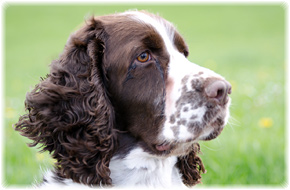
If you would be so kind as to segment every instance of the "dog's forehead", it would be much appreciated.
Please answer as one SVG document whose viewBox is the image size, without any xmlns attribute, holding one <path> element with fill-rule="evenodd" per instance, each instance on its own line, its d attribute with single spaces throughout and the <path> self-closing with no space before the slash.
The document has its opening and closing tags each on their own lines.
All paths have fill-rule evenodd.
<svg viewBox="0 0 290 190">
<path fill-rule="evenodd" d="M 185 43 L 183 39 L 176 30 L 173 24 L 159 16 L 143 11 L 127 11 L 127 12 L 101 17 L 101 20 L 105 22 L 105 25 L 110 26 L 108 31 L 109 33 L 113 32 L 112 37 L 116 37 L 119 42 L 123 38 L 134 40 L 134 36 L 136 37 L 147 36 L 151 33 L 155 33 L 159 35 L 159 39 L 163 41 L 164 45 L 168 52 L 171 52 L 177 50 L 181 52 L 180 47 L 183 49 L 187 49 L 187 45 Z"/>
<path fill-rule="evenodd" d="M 122 14 L 127 15 L 134 19 L 138 22 L 140 22 L 150 26 L 154 28 L 154 30 L 158 32 L 160 36 L 162 36 L 163 39 L 166 47 L 169 50 L 173 49 L 173 44 L 175 32 L 176 32 L 174 27 L 171 23 L 164 19 L 156 15 L 151 14 L 146 12 L 133 11 L 131 12 L 126 12 Z"/>
</svg>

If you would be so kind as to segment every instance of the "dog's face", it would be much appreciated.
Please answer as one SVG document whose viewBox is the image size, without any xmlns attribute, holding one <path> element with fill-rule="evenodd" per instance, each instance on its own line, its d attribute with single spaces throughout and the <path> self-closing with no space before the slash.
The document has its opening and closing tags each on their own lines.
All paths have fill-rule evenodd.
<svg viewBox="0 0 290 190">
<path fill-rule="evenodd" d="M 107 79 L 107 85 L 109 94 L 116 113 L 117 123 L 122 130 L 128 131 L 139 140 L 144 148 L 151 153 L 161 155 L 183 155 L 187 153 L 189 147 L 195 142 L 199 140 L 209 140 L 214 138 L 219 135 L 227 121 L 228 117 L 229 98 L 227 96 L 230 92 L 231 88 L 229 84 L 224 78 L 210 70 L 201 67 L 191 62 L 187 59 L 188 53 L 188 48 L 184 40 L 175 29 L 171 23 L 159 17 L 147 13 L 137 12 L 129 12 L 114 16 L 106 16 L 101 18 L 108 36 L 105 46 L 103 61 L 105 74 Z"/>
</svg>

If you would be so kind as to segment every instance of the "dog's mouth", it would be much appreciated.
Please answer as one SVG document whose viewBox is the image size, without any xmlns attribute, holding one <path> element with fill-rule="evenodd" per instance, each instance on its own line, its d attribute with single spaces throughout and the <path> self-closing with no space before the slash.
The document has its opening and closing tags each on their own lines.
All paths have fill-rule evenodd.
<svg viewBox="0 0 290 190">
<path fill-rule="evenodd" d="M 157 153 L 157 154 L 162 155 L 166 155 L 166 156 L 170 155 L 181 156 L 188 154 L 189 150 L 190 152 L 190 147 L 195 143 L 197 142 L 192 139 L 188 139 L 190 140 L 179 142 L 166 142 L 166 141 L 160 144 L 155 145 L 155 149 Z"/>
<path fill-rule="evenodd" d="M 167 142 L 163 142 L 163 143 L 155 145 L 155 149 L 160 152 L 169 151 L 172 149 L 173 145 L 171 143 Z"/>
<path fill-rule="evenodd" d="M 175 140 L 166 140 L 160 143 L 153 145 L 153 147 L 155 151 L 158 155 L 177 155 L 179 156 L 188 154 L 188 150 L 192 144 L 197 143 L 199 140 L 206 141 L 212 140 L 218 137 L 221 133 L 228 119 L 228 113 L 227 109 L 223 108 L 225 109 L 219 109 L 219 112 L 214 115 L 210 114 L 208 116 L 208 122 L 199 123 L 192 126 L 192 128 L 187 128 L 188 137 L 185 139 L 180 139 L 176 138 Z"/>
</svg>

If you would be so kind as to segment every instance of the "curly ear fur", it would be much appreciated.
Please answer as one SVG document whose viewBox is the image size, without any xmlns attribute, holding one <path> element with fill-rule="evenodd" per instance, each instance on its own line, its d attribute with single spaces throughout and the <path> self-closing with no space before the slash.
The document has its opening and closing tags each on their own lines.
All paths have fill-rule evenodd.
<svg viewBox="0 0 290 190">
<path fill-rule="evenodd" d="M 204 173 L 205 173 L 206 170 L 205 169 L 201 159 L 200 158 L 197 154 L 200 152 L 200 145 L 197 143 L 195 143 L 191 148 L 191 150 L 189 154 L 178 158 L 177 166 L 179 169 L 182 175 L 183 181 L 184 184 L 188 186 L 192 186 L 201 182 L 201 172 Z"/>
<path fill-rule="evenodd" d="M 31 92 L 27 94 L 25 103 L 26 109 L 29 113 L 21 117 L 15 127 L 18 132 L 34 141 L 29 146 L 34 146 L 41 144 L 42 151 L 49 151 L 57 162 L 56 173 L 62 177 L 72 179 L 76 182 L 92 185 L 111 185 L 109 163 L 114 151 L 117 141 L 116 133 L 114 129 L 114 111 L 106 92 L 103 81 L 104 75 L 101 64 L 104 47 L 104 43 L 105 33 L 100 22 L 92 18 L 84 27 L 74 34 L 71 37 L 67 43 L 63 53 L 58 60 L 52 62 L 50 74 L 46 78 L 41 80 Z"/>
</svg>

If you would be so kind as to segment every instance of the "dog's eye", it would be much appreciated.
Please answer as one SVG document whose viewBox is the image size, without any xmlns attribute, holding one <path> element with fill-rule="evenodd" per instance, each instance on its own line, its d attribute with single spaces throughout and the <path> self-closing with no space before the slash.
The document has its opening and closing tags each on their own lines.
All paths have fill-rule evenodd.
<svg viewBox="0 0 290 190">
<path fill-rule="evenodd" d="M 138 61 L 142 63 L 144 63 L 150 60 L 151 60 L 151 56 L 148 52 L 144 52 L 140 54 L 137 58 Z"/>
</svg>

